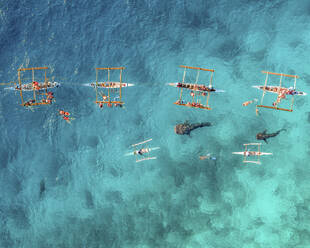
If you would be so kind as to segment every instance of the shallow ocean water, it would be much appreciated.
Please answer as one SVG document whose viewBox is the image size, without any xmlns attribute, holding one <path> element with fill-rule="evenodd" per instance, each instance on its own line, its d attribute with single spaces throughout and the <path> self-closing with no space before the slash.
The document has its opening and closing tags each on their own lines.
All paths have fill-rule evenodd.
<svg viewBox="0 0 310 248">
<path fill-rule="evenodd" d="M 255 116 L 255 106 L 242 107 L 242 102 L 261 97 L 262 93 L 250 86 L 264 83 L 265 77 L 261 70 L 298 75 L 297 88 L 308 93 L 310 76 L 308 69 L 310 4 L 306 1 L 180 1 L 119 0 L 115 1 L 1 1 L 0 6 L 0 82 L 17 81 L 17 68 L 47 66 L 51 68 L 50 74 L 63 85 L 55 91 L 56 103 L 47 107 L 35 108 L 34 112 L 21 108 L 19 94 L 0 88 L 0 247 L 126 247 L 130 248 L 167 247 L 273 247 L 306 247 L 310 246 L 309 203 L 310 198 L 309 139 L 309 102 L 307 97 L 296 97 L 292 113 L 262 109 L 259 116 Z M 171 104 L 178 98 L 178 91 L 165 83 L 182 80 L 181 64 L 215 69 L 214 86 L 227 92 L 212 95 L 210 101 L 211 111 L 191 109 Z M 100 109 L 94 104 L 95 94 L 92 89 L 82 86 L 95 80 L 95 67 L 124 66 L 123 80 L 137 85 L 124 90 L 125 109 Z M 282 128 L 288 129 L 262 145 L 263 151 L 272 152 L 274 156 L 262 158 L 262 166 L 244 165 L 241 157 L 231 155 L 232 151 L 241 151 L 243 143 L 255 142 L 255 135 L 264 130 L 274 132 Z M 152 137 L 152 146 L 160 146 L 161 150 L 153 151 L 158 160 L 135 163 L 134 158 L 124 156 L 130 149 L 130 145 Z M 213 125 L 193 131 L 190 137 L 178 136 L 174 133 L 174 125 L 187 120 L 194 122 L 210 121 Z M 70 111 L 75 118 L 70 126 L 56 114 L 60 107 Z M 198 159 L 207 151 L 217 157 L 216 161 Z"/>
</svg>

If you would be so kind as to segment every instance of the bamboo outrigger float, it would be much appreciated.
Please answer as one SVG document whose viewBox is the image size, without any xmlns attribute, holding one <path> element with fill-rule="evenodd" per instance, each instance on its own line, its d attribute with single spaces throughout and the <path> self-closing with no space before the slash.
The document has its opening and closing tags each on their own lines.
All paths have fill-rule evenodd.
<svg viewBox="0 0 310 248">
<path fill-rule="evenodd" d="M 269 153 L 261 152 L 261 143 L 247 143 L 249 144 L 244 144 L 245 148 L 245 151 L 241 152 L 232 152 L 232 154 L 243 155 L 243 163 L 248 163 L 261 164 L 260 160 L 260 156 L 265 155 L 272 155 L 272 153 Z M 257 146 L 257 151 L 250 151 L 250 149 L 248 149 L 248 146 Z M 255 160 L 248 160 L 249 157 L 254 157 L 257 159 Z"/>
<path fill-rule="evenodd" d="M 19 91 L 20 93 L 21 101 L 21 105 L 26 107 L 42 105 L 48 105 L 53 103 L 54 97 L 52 92 L 48 92 L 47 90 L 51 88 L 57 87 L 60 85 L 56 82 L 49 82 L 47 77 L 47 73 L 46 70 L 50 68 L 46 67 L 34 67 L 32 68 L 21 68 L 17 70 L 18 72 L 18 85 L 15 84 L 15 88 L 11 87 L 12 88 Z M 26 71 L 31 71 L 32 73 L 32 82 L 27 84 L 22 84 L 21 73 Z M 44 70 L 44 82 L 40 83 L 38 83 L 35 79 L 35 71 L 39 71 L 40 70 Z M 24 99 L 23 91 L 32 91 L 33 93 L 33 99 L 31 99 L 25 102 Z"/>
<path fill-rule="evenodd" d="M 179 98 L 174 104 L 181 106 L 204 109 L 207 110 L 212 110 L 209 106 L 209 100 L 211 91 L 212 92 L 225 92 L 222 90 L 218 90 L 214 89 L 212 83 L 214 72 L 216 70 L 197 67 L 193 67 L 180 65 L 181 68 L 184 68 L 183 77 L 182 82 L 173 83 L 169 83 L 167 84 L 171 86 L 180 88 L 180 94 Z M 210 78 L 209 85 L 199 84 L 198 83 L 200 72 L 201 71 L 206 71 L 211 72 L 211 76 Z M 186 69 L 190 69 L 197 70 L 196 79 L 195 83 L 189 83 L 185 82 L 186 73 Z M 182 99 L 183 95 L 183 89 L 187 89 L 190 90 L 191 101 L 186 102 Z M 201 98 L 203 98 L 206 97 L 206 104 L 204 105 Z"/>
<path fill-rule="evenodd" d="M 150 148 L 150 147 L 146 145 L 145 147 L 137 148 L 140 146 L 146 144 L 151 141 L 153 140 L 151 139 L 149 139 L 142 142 L 135 144 L 132 145 L 132 146 L 134 149 L 134 151 L 129 153 L 125 154 L 125 156 L 129 156 L 134 155 L 136 158 L 136 162 L 141 162 L 147 160 L 153 160 L 158 158 L 156 157 L 150 157 L 150 152 L 156 150 L 160 149 L 160 147 L 156 147 Z"/>
<path fill-rule="evenodd" d="M 298 77 L 297 75 L 291 75 L 279 73 L 270 72 L 266 71 L 261 72 L 266 74 L 265 84 L 262 86 L 252 86 L 255 88 L 263 90 L 263 94 L 261 98 L 260 104 L 256 105 L 256 113 L 258 113 L 258 108 L 267 108 L 276 110 L 280 110 L 284 111 L 293 112 L 294 96 L 296 95 L 300 95 L 304 96 L 308 94 L 304 93 L 306 92 L 296 91 L 296 81 Z M 274 93 L 277 94 L 277 98 L 275 102 L 272 103 L 272 106 L 264 105 L 263 106 L 263 102 L 266 92 Z M 280 76 L 279 86 L 268 86 L 268 76 L 270 75 L 275 75 Z M 282 99 L 285 99 L 287 95 L 292 95 L 292 99 L 290 104 L 290 108 L 286 108 L 278 107 Z M 290 88 L 283 87 L 283 83 L 282 81 L 283 77 L 294 78 L 294 83 L 293 87 L 288 87 Z"/>
<path fill-rule="evenodd" d="M 122 88 L 125 87 L 133 86 L 133 84 L 129 84 L 125 83 L 122 82 L 122 73 L 125 68 L 126 67 L 113 67 L 109 68 L 96 68 L 96 83 L 86 84 L 86 86 L 91 86 L 95 88 L 96 94 L 96 99 L 95 103 L 101 108 L 106 104 L 108 107 L 117 106 L 121 107 L 125 104 L 122 100 Z M 120 82 L 110 81 L 110 71 L 112 70 L 119 70 L 120 72 Z M 107 71 L 107 81 L 105 82 L 99 82 L 98 79 L 98 73 L 100 70 L 105 71 Z M 117 94 L 113 96 L 113 93 L 117 93 Z M 108 91 L 106 92 L 102 91 L 104 90 Z"/>
</svg>

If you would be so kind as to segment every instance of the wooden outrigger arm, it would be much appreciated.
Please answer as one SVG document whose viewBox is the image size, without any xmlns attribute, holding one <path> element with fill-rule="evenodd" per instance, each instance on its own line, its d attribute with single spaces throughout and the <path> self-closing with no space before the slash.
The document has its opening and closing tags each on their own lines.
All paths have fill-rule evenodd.
<svg viewBox="0 0 310 248">
<path fill-rule="evenodd" d="M 296 75 L 292 75 L 280 73 L 276 73 L 267 71 L 262 71 L 262 73 L 270 74 L 275 75 L 287 77 L 298 78 L 300 78 Z"/>
<path fill-rule="evenodd" d="M 285 111 L 292 112 L 293 112 L 293 109 L 292 108 L 290 109 L 281 108 L 272 106 L 262 105 L 256 105 L 256 107 L 260 107 L 272 109 Z"/>
<path fill-rule="evenodd" d="M 216 70 L 212 69 L 209 69 L 197 67 L 193 67 L 189 66 L 180 65 L 181 68 L 193 69 L 207 71 L 213 72 Z"/>
<path fill-rule="evenodd" d="M 184 106 L 194 108 L 198 108 L 207 110 L 211 110 L 212 108 L 205 106 L 192 106 L 190 105 L 177 102 L 174 102 L 175 105 Z"/>
<path fill-rule="evenodd" d="M 132 145 L 132 147 L 134 147 L 148 142 L 152 141 L 152 137 L 151 139 L 146 140 L 142 142 L 135 144 Z"/>
</svg>

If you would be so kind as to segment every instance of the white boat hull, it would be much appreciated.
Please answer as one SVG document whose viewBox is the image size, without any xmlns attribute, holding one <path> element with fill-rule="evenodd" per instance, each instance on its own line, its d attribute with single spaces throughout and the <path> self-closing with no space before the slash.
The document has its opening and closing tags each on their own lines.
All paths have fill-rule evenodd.
<svg viewBox="0 0 310 248">
<path fill-rule="evenodd" d="M 97 88 L 120 88 L 120 82 L 98 82 Z M 92 83 L 83 84 L 84 86 L 91 87 L 95 88 L 96 86 L 96 82 Z M 130 87 L 134 86 L 134 84 L 124 83 L 122 83 L 121 87 Z"/>
<path fill-rule="evenodd" d="M 251 155 L 251 156 L 255 156 L 268 155 L 272 155 L 272 153 L 267 153 L 261 152 L 258 154 L 256 153 L 255 155 Z M 232 154 L 241 155 L 243 155 L 244 157 L 245 153 L 246 152 L 232 152 Z"/>
<path fill-rule="evenodd" d="M 41 86 L 40 90 L 49 89 L 55 88 L 60 86 L 61 84 L 57 82 L 47 82 L 47 88 L 45 83 L 39 83 L 40 88 Z M 29 84 L 22 84 L 22 91 L 32 91 L 34 90 L 32 86 L 32 83 L 27 83 Z M 19 87 L 18 83 L 16 87 L 7 87 L 3 89 L 10 90 L 20 90 Z"/>
<path fill-rule="evenodd" d="M 181 88 L 179 87 L 178 86 L 178 82 L 174 83 L 167 83 L 167 85 L 174 87 Z M 224 90 L 216 89 L 214 89 L 216 90 L 211 92 L 215 92 L 220 93 L 226 92 Z M 189 88 L 188 89 L 190 90 L 202 92 L 210 92 L 207 90 L 196 90 Z M 190 85 L 194 85 L 196 84 L 185 83 L 183 84 Z M 207 88 L 209 89 L 208 86 Z"/>
<path fill-rule="evenodd" d="M 267 93 L 268 92 L 277 94 L 279 92 L 275 91 L 272 90 L 276 88 L 277 90 L 279 86 L 267 86 L 269 89 L 270 90 L 266 89 Z M 298 92 L 297 90 L 295 95 L 306 96 L 307 94 L 307 93 L 299 91 Z M 252 87 L 257 89 L 264 90 L 264 86 L 260 85 L 256 86 L 252 86 Z"/>
</svg>

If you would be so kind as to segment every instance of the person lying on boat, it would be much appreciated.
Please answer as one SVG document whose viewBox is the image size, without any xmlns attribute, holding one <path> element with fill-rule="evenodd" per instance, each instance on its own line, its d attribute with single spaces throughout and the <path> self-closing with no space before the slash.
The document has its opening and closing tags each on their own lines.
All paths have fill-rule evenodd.
<svg viewBox="0 0 310 248">
<path fill-rule="evenodd" d="M 144 148 L 139 149 L 141 150 L 135 151 L 136 154 L 142 155 L 146 153 L 148 153 L 148 149 Z"/>
<path fill-rule="evenodd" d="M 245 151 L 245 156 L 249 156 L 247 157 L 251 156 L 255 156 L 256 154 L 256 152 L 254 151 Z"/>
<path fill-rule="evenodd" d="M 32 87 L 36 90 L 40 90 L 41 88 L 38 82 L 34 81 L 32 84 Z"/>
<path fill-rule="evenodd" d="M 295 95 L 299 93 L 297 91 L 292 88 L 294 87 L 290 87 L 290 89 L 289 87 L 286 93 L 286 94 L 291 95 Z"/>
</svg>

